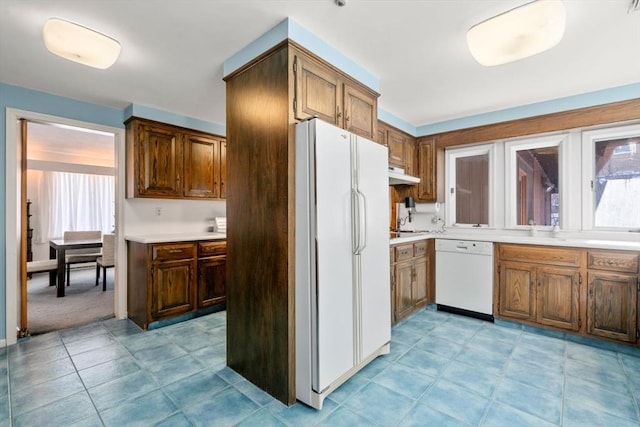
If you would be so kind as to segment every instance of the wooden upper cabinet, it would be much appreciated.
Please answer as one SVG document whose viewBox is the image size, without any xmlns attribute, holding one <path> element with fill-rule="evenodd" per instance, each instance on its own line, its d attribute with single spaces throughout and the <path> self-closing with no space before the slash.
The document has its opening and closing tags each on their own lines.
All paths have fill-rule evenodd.
<svg viewBox="0 0 640 427">
<path fill-rule="evenodd" d="M 217 199 L 225 197 L 224 182 L 226 178 L 226 145 L 223 138 L 204 133 L 142 119 L 132 118 L 126 124 L 127 144 L 127 197 L 172 198 L 198 198 Z"/>
<path fill-rule="evenodd" d="M 350 132 L 364 137 L 371 140 L 375 139 L 377 135 L 376 129 L 377 121 L 377 97 L 371 95 L 355 87 L 344 83 L 344 128 Z"/>
<path fill-rule="evenodd" d="M 293 69 L 295 90 L 293 103 L 294 117 L 298 120 L 303 120 L 316 116 L 320 119 L 330 123 L 371 140 L 376 139 L 377 119 L 377 94 L 318 59 L 314 59 L 309 55 L 296 50 L 293 60 Z"/>
<path fill-rule="evenodd" d="M 182 147 L 181 134 L 172 129 L 155 125 L 150 125 L 143 123 L 132 123 L 132 129 L 134 141 L 133 154 L 137 160 L 134 164 L 135 172 L 133 178 L 135 182 L 134 187 L 135 197 L 178 197 L 182 195 L 181 179 L 182 173 Z"/>
<path fill-rule="evenodd" d="M 206 136 L 186 134 L 184 137 L 184 195 L 189 197 L 204 198 L 219 198 L 220 194 L 220 141 Z"/>
<path fill-rule="evenodd" d="M 342 84 L 337 75 L 326 67 L 302 55 L 296 55 L 294 60 L 295 90 L 296 94 L 294 104 L 295 118 L 301 120 L 316 116 L 322 120 L 333 124 L 342 127 L 342 115 L 341 106 Z"/>
<path fill-rule="evenodd" d="M 417 153 L 418 175 L 420 182 L 418 185 L 417 196 L 418 201 L 433 202 L 437 201 L 436 180 L 435 144 L 435 139 L 431 138 L 427 139 L 419 139 L 417 143 Z"/>
<path fill-rule="evenodd" d="M 226 180 L 227 176 L 226 157 L 226 140 L 222 139 L 220 141 L 220 190 L 219 199 L 226 199 Z"/>
<path fill-rule="evenodd" d="M 406 173 L 407 154 L 409 146 L 409 140 L 408 136 L 391 128 L 387 132 L 387 145 L 389 149 L 389 164 L 395 166 L 405 169 Z"/>
<path fill-rule="evenodd" d="M 387 126 L 383 123 L 379 121 L 377 125 L 377 128 L 375 142 L 382 145 L 387 146 Z"/>
</svg>

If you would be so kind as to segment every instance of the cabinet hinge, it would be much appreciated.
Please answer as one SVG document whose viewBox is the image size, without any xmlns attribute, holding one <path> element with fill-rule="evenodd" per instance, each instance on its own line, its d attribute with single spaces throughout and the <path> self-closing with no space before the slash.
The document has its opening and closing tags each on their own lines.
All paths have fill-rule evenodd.
<svg viewBox="0 0 640 427">
<path fill-rule="evenodd" d="M 294 58 L 293 67 L 293 72 L 296 73 L 297 71 L 297 58 L 298 57 Z"/>
<path fill-rule="evenodd" d="M 297 101 L 294 97 L 293 104 L 293 110 L 296 111 L 297 107 Z"/>
<path fill-rule="evenodd" d="M 578 274 L 579 278 L 579 284 L 582 284 L 582 277 L 581 273 Z"/>
</svg>

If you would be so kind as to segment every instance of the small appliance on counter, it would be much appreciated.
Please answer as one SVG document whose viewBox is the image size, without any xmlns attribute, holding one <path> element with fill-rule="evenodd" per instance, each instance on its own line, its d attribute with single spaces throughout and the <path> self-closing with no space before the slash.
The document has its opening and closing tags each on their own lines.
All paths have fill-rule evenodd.
<svg viewBox="0 0 640 427">
<path fill-rule="evenodd" d="M 214 219 L 214 223 L 213 230 L 211 230 L 215 232 L 226 233 L 227 228 L 226 223 L 226 217 L 215 217 Z"/>
</svg>

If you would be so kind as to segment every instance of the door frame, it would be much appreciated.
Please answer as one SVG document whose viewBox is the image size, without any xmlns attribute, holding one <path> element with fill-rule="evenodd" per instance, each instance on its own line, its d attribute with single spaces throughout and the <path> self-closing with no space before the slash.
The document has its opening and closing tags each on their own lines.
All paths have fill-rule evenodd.
<svg viewBox="0 0 640 427">
<path fill-rule="evenodd" d="M 17 161 L 20 157 L 21 141 L 20 119 L 49 122 L 112 133 L 114 134 L 115 179 L 116 249 L 114 292 L 114 314 L 117 319 L 127 318 L 126 247 L 124 240 L 124 227 L 125 223 L 123 202 L 125 197 L 125 129 L 112 127 L 99 124 L 11 108 L 7 108 L 6 112 L 5 203 L 6 208 L 5 231 L 6 264 L 5 271 L 6 303 L 5 307 L 6 345 L 11 345 L 17 342 L 17 329 L 20 325 L 18 308 L 20 304 L 20 280 L 21 204 L 21 187 L 20 176 L 22 168 Z"/>
</svg>

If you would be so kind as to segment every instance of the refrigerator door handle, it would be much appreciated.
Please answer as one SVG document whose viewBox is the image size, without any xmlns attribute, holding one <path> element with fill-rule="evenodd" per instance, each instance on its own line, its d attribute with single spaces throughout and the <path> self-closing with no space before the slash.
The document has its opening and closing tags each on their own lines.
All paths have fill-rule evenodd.
<svg viewBox="0 0 640 427">
<path fill-rule="evenodd" d="M 359 222 L 360 214 L 360 208 L 358 191 L 354 189 L 351 190 L 352 202 L 352 225 L 351 229 L 352 233 L 352 252 L 355 254 L 359 254 L 360 238 Z"/>
<path fill-rule="evenodd" d="M 356 190 L 359 197 L 360 204 L 358 210 L 358 223 L 359 235 L 358 242 L 359 244 L 358 249 L 358 253 L 360 253 L 366 248 L 367 244 L 367 226 L 366 228 L 367 221 L 366 198 L 364 194 L 358 190 Z"/>
</svg>

